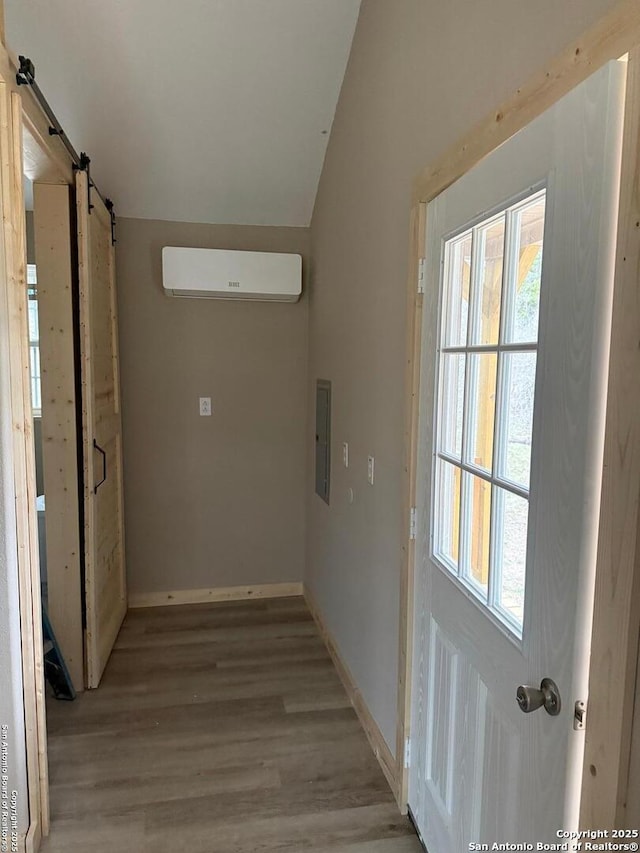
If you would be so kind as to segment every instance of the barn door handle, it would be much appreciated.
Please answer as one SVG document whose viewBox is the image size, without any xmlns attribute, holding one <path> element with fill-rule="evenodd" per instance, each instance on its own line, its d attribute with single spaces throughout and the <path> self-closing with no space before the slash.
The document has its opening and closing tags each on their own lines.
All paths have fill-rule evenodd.
<svg viewBox="0 0 640 853">
<path fill-rule="evenodd" d="M 99 487 L 106 481 L 107 477 L 107 459 L 106 452 L 99 446 L 97 442 L 94 437 L 93 443 L 93 447 L 101 454 L 103 463 L 103 474 L 102 478 L 99 483 L 94 486 L 94 494 L 97 494 Z"/>
</svg>

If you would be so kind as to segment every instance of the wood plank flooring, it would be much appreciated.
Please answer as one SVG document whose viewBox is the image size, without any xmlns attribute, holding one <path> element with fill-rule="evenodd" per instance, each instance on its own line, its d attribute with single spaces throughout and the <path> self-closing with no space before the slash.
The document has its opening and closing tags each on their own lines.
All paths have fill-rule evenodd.
<svg viewBox="0 0 640 853">
<path fill-rule="evenodd" d="M 302 598 L 168 607 L 129 611 L 99 690 L 83 693 L 75 703 L 48 701 L 52 832 L 41 848 L 44 853 L 240 853 L 277 851 L 327 853 L 420 853 L 420 845 L 407 819 L 401 816 Z"/>
</svg>

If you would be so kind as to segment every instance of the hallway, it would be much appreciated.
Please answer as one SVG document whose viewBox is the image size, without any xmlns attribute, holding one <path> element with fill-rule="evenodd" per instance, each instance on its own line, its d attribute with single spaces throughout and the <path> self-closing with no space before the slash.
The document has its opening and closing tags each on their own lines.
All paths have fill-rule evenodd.
<svg viewBox="0 0 640 853">
<path fill-rule="evenodd" d="M 99 690 L 82 694 L 75 703 L 48 701 L 52 831 L 42 848 L 45 853 L 114 853 L 176 853 L 250 853 L 254 851 L 343 851 L 347 853 L 419 853 L 420 846 L 410 824 L 400 814 L 302 597 L 245 602 L 155 608 L 129 611 Z"/>
</svg>

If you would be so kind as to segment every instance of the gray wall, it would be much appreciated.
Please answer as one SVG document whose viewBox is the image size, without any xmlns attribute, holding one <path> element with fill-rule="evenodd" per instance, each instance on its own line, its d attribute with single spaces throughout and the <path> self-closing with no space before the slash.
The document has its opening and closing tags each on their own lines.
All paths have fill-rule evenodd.
<svg viewBox="0 0 640 853">
<path fill-rule="evenodd" d="M 335 119 L 312 222 L 313 281 L 311 285 L 309 399 L 313 407 L 313 383 L 319 377 L 333 382 L 333 440 L 332 499 L 329 507 L 313 494 L 313 480 L 309 478 L 306 582 L 314 594 L 338 645 L 391 749 L 395 752 L 399 597 L 399 578 L 406 533 L 401 515 L 402 491 L 406 285 L 412 179 L 614 4 L 612 0 L 538 0 L 494 0 L 477 4 L 464 0 L 364 0 Z M 376 457 L 376 479 L 373 488 L 366 481 L 368 453 Z M 341 442 L 350 442 L 350 469 L 341 467 Z M 311 466 L 313 447 L 309 434 L 307 463 Z M 355 503 L 347 502 L 347 488 L 355 489 Z"/>
<path fill-rule="evenodd" d="M 309 229 L 206 225 L 122 219 L 118 221 L 117 265 L 122 387 L 127 566 L 130 592 L 137 593 L 297 581 L 302 580 L 305 551 L 305 444 L 307 409 L 308 303 L 306 293 L 297 305 L 169 298 L 162 290 L 161 248 L 168 245 L 300 253 L 308 265 Z M 213 417 L 199 417 L 198 397 L 212 397 Z"/>
<path fill-rule="evenodd" d="M 34 231 L 35 227 L 34 218 L 34 214 L 32 210 L 27 210 L 25 214 L 26 222 L 26 238 L 27 260 L 28 264 L 36 264 L 35 255 L 35 235 Z"/>
</svg>

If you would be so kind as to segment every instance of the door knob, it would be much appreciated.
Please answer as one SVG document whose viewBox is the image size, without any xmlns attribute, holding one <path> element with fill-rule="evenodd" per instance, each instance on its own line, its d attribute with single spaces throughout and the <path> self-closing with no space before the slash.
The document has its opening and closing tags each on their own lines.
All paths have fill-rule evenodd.
<svg viewBox="0 0 640 853">
<path fill-rule="evenodd" d="M 554 716 L 559 715 L 561 708 L 561 700 L 559 691 L 557 686 L 553 680 L 548 678 L 543 678 L 539 689 L 526 685 L 522 685 L 518 687 L 516 696 L 519 707 L 525 713 L 530 713 L 543 706 L 549 715 Z"/>
</svg>

